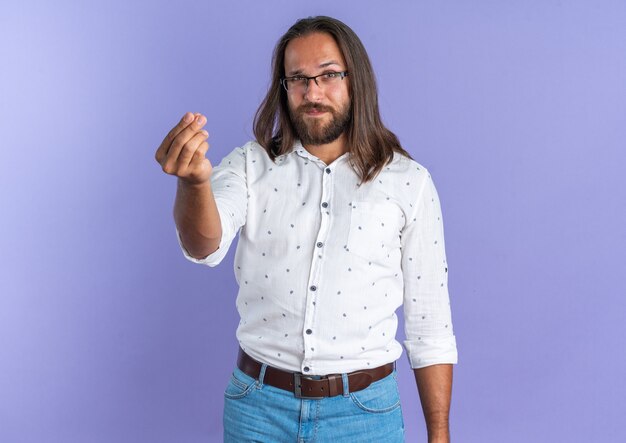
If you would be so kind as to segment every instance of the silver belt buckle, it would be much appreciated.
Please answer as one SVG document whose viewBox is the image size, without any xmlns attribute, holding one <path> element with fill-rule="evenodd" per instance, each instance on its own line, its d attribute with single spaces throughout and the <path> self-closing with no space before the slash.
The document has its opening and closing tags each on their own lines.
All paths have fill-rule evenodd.
<svg viewBox="0 0 626 443">
<path fill-rule="evenodd" d="M 303 378 L 313 379 L 311 377 L 305 376 L 304 376 L 300 373 L 294 373 L 294 394 L 296 398 L 309 399 L 322 399 L 326 397 L 314 397 L 310 396 L 302 395 L 301 380 Z"/>
</svg>

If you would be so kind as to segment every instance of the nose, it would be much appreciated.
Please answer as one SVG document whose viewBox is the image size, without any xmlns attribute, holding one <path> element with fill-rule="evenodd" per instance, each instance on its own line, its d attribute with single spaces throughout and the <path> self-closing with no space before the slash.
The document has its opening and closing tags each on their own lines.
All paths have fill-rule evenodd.
<svg viewBox="0 0 626 443">
<path fill-rule="evenodd" d="M 322 89 L 317 82 L 317 79 L 308 79 L 305 92 L 305 98 L 311 101 L 315 101 L 322 97 L 323 93 Z"/>
</svg>

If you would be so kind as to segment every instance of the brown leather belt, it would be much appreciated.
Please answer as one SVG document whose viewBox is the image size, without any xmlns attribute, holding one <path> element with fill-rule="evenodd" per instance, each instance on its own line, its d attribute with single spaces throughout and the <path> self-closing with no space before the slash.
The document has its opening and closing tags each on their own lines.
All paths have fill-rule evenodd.
<svg viewBox="0 0 626 443">
<path fill-rule="evenodd" d="M 331 374 L 315 379 L 301 373 L 286 371 L 267 365 L 264 377 L 263 383 L 294 393 L 295 397 L 313 399 L 343 395 L 343 383 L 341 374 Z M 356 371 L 348 373 L 349 391 L 354 392 L 364 389 L 372 383 L 385 377 L 392 373 L 396 362 L 392 362 L 375 368 Z M 262 363 L 257 361 L 244 352 L 240 346 L 237 362 L 238 369 L 258 380 Z"/>
</svg>

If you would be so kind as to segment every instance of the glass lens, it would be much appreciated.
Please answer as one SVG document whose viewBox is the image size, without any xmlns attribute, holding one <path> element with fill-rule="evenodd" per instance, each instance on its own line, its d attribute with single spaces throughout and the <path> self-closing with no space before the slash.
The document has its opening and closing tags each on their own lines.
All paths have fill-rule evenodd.
<svg viewBox="0 0 626 443">
<path fill-rule="evenodd" d="M 289 77 L 284 79 L 283 84 L 288 91 L 297 92 L 304 92 L 307 88 L 308 81 L 315 81 L 319 87 L 332 87 L 341 82 L 343 75 L 337 72 L 329 72 L 310 78 L 309 80 L 305 77 Z"/>
<path fill-rule="evenodd" d="M 331 73 L 333 74 L 325 74 L 318 78 L 319 83 L 320 83 L 326 86 L 329 86 L 334 84 L 337 83 L 340 78 L 340 75 L 335 73 Z"/>
<path fill-rule="evenodd" d="M 304 78 L 286 78 L 285 81 L 288 90 L 293 91 L 295 91 L 303 89 L 306 87 L 306 79 Z"/>
</svg>

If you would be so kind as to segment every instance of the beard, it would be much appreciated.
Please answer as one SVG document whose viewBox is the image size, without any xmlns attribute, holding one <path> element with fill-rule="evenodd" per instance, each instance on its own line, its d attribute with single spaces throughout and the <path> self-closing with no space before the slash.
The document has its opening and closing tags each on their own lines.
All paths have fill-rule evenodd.
<svg viewBox="0 0 626 443">
<path fill-rule="evenodd" d="M 296 133 L 303 145 L 322 145 L 330 143 L 334 141 L 338 138 L 347 130 L 351 120 L 351 104 L 349 103 L 338 110 L 328 106 L 307 102 L 294 110 L 289 107 L 289 114 Z M 305 113 L 313 109 L 328 112 L 332 118 L 327 122 L 320 118 L 306 118 Z"/>
</svg>

